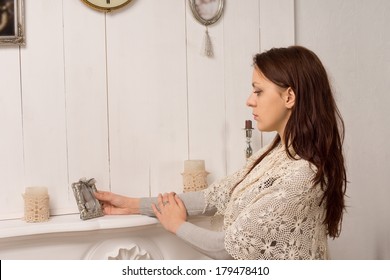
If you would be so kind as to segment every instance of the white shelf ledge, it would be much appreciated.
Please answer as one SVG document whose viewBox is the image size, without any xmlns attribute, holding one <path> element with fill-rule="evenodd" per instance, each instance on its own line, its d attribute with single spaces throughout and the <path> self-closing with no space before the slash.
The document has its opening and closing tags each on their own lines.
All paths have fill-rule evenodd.
<svg viewBox="0 0 390 280">
<path fill-rule="evenodd" d="M 70 215 L 52 216 L 47 222 L 35 223 L 28 223 L 20 219 L 0 221 L 0 239 L 5 238 L 34 235 L 39 234 L 71 232 L 86 231 L 108 229 L 113 229 L 135 227 L 139 227 L 148 225 L 157 224 L 158 220 L 155 218 L 139 215 L 110 215 L 88 220 L 81 220 L 78 213 Z"/>
</svg>

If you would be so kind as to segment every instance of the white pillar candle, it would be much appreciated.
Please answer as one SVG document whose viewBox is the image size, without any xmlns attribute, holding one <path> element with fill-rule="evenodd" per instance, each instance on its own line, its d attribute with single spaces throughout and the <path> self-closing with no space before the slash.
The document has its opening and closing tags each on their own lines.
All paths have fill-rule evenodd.
<svg viewBox="0 0 390 280">
<path fill-rule="evenodd" d="M 184 163 L 184 172 L 190 172 L 205 171 L 205 164 L 204 160 L 186 160 Z"/>
<path fill-rule="evenodd" d="M 26 187 L 25 192 L 26 195 L 46 195 L 48 194 L 48 190 L 47 187 Z"/>
<path fill-rule="evenodd" d="M 207 186 L 207 175 L 209 174 L 205 169 L 205 161 L 203 160 L 188 160 L 184 161 L 184 172 L 182 173 L 183 177 L 183 185 L 184 187 L 183 192 L 198 191 L 205 189 Z"/>
</svg>

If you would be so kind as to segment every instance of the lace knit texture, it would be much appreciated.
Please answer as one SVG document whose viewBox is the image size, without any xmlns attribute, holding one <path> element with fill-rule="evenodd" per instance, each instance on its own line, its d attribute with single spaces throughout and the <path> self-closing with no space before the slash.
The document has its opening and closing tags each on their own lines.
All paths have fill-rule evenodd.
<svg viewBox="0 0 390 280">
<path fill-rule="evenodd" d="M 250 158 L 243 169 L 224 179 L 209 186 L 204 192 L 207 205 L 214 205 L 217 209 L 217 213 L 224 216 L 223 228 L 226 232 L 225 237 L 225 248 L 234 259 L 327 259 L 327 237 L 326 228 L 323 223 L 325 212 L 324 203 L 320 204 L 323 192 L 318 184 L 314 186 L 312 181 L 315 175 L 316 168 L 303 159 L 294 159 L 288 158 L 284 145 L 280 144 L 269 154 L 246 176 L 250 168 L 268 147 L 261 150 Z M 239 181 L 240 183 L 234 188 Z"/>
<path fill-rule="evenodd" d="M 43 195 L 36 195 L 24 194 L 24 220 L 27 222 L 44 222 L 48 220 L 49 220 L 50 215 L 49 206 L 49 197 L 47 194 Z"/>
</svg>

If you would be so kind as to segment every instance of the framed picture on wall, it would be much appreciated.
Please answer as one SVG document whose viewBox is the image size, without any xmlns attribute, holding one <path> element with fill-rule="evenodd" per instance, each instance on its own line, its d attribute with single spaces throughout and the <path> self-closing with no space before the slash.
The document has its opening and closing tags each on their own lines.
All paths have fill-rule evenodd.
<svg viewBox="0 0 390 280">
<path fill-rule="evenodd" d="M 0 0 L 0 45 L 25 45 L 25 40 L 24 29 L 25 31 L 24 22 L 24 0 Z"/>
<path fill-rule="evenodd" d="M 221 17 L 223 13 L 224 5 L 224 0 L 189 0 L 191 11 L 194 17 L 198 22 L 206 27 L 203 52 L 207 57 L 214 57 L 214 52 L 208 30 L 208 26 L 213 24 L 217 22 Z"/>
<path fill-rule="evenodd" d="M 202 24 L 203 25 L 207 26 L 212 24 L 218 21 L 221 16 L 223 12 L 224 4 L 224 0 L 189 0 L 191 10 L 196 20 Z"/>
</svg>

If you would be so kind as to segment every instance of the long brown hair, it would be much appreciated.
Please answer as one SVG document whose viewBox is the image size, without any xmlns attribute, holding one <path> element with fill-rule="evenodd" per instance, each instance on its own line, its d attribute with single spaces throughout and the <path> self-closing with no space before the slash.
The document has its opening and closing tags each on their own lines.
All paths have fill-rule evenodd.
<svg viewBox="0 0 390 280">
<path fill-rule="evenodd" d="M 344 137 L 344 123 L 335 101 L 326 71 L 319 58 L 312 51 L 300 46 L 293 46 L 286 48 L 274 48 L 254 56 L 254 64 L 268 80 L 285 89 L 291 87 L 295 94 L 295 103 L 289 120 L 286 125 L 284 132 L 284 141 L 287 153 L 293 158 L 287 147 L 291 146 L 300 157 L 314 164 L 318 168 L 313 184 L 320 184 L 324 192 L 321 203 L 326 203 L 326 215 L 323 223 L 327 225 L 328 235 L 334 238 L 340 235 L 343 213 L 345 209 L 345 203 L 344 198 L 346 190 L 347 181 L 345 163 L 342 148 Z M 258 164 L 281 140 L 278 134 L 269 149 L 263 156 L 258 159 L 254 166 Z"/>
</svg>

